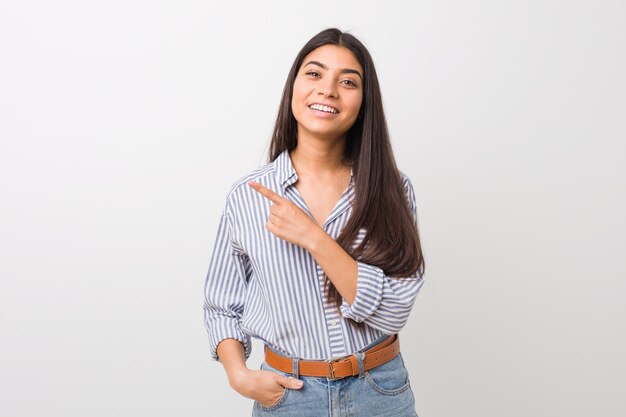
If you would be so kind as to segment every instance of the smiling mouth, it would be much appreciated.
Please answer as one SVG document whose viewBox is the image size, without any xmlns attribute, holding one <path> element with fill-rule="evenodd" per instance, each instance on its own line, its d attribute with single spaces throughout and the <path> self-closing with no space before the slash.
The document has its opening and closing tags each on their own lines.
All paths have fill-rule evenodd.
<svg viewBox="0 0 626 417">
<path fill-rule="evenodd" d="M 329 106 L 316 103 L 309 105 L 308 107 L 314 110 L 320 111 L 332 114 L 338 114 L 339 112 L 336 108 Z"/>
</svg>

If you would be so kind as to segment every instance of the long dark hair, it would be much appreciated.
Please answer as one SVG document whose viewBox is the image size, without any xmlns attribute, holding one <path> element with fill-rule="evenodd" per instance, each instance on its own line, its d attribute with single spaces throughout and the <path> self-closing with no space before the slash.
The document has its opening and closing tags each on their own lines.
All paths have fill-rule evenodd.
<svg viewBox="0 0 626 417">
<path fill-rule="evenodd" d="M 380 89 L 373 61 L 366 47 L 354 36 L 334 28 L 327 28 L 311 38 L 299 52 L 292 66 L 285 84 L 269 150 L 269 162 L 274 161 L 286 148 L 290 151 L 297 146 L 297 123 L 291 108 L 294 82 L 305 57 L 318 47 L 329 44 L 347 48 L 353 53 L 363 68 L 363 96 L 359 116 L 347 134 L 343 160 L 351 162 L 355 183 L 355 196 L 351 215 L 336 241 L 346 252 L 359 261 L 380 267 L 388 277 L 403 278 L 413 275 L 418 271 L 422 276 L 425 268 L 417 225 L 408 203 L 392 151 L 382 101 Z M 325 273 L 324 278 L 326 294 L 329 300 L 333 300 L 338 309 L 341 304 L 341 296 Z M 361 244 L 355 248 L 350 248 L 361 228 L 366 228 L 366 233 Z"/>
</svg>

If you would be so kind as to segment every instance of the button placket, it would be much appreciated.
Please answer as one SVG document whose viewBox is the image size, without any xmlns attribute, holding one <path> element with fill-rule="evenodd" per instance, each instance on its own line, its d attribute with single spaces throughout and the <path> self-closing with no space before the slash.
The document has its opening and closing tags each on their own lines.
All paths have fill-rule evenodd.
<svg viewBox="0 0 626 417">
<path fill-rule="evenodd" d="M 346 351 L 343 327 L 340 319 L 334 305 L 329 301 L 325 299 L 324 306 L 324 314 L 329 340 L 331 357 L 344 356 Z M 319 264 L 316 264 L 317 274 L 318 272 L 319 283 L 321 291 L 324 291 L 323 271 Z"/>
</svg>

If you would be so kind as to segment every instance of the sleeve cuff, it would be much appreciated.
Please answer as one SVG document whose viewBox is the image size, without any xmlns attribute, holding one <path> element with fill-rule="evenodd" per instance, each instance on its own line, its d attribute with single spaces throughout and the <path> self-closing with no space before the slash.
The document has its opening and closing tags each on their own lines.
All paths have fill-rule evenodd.
<svg viewBox="0 0 626 417">
<path fill-rule="evenodd" d="M 349 318 L 357 322 L 362 322 L 372 315 L 378 308 L 382 300 L 383 290 L 384 273 L 381 268 L 358 261 L 356 261 L 358 269 L 357 280 L 357 292 L 354 300 L 351 305 L 347 303 L 344 298 L 340 307 L 341 312 L 345 318 Z"/>
<path fill-rule="evenodd" d="M 251 343 L 251 339 L 249 335 L 245 333 L 240 329 L 232 326 L 224 325 L 225 326 L 216 327 L 212 333 L 210 338 L 211 354 L 211 358 L 215 361 L 221 362 L 217 354 L 217 347 L 220 342 L 226 339 L 234 339 L 240 341 L 244 346 L 245 359 L 247 360 L 251 353 L 252 348 Z"/>
</svg>

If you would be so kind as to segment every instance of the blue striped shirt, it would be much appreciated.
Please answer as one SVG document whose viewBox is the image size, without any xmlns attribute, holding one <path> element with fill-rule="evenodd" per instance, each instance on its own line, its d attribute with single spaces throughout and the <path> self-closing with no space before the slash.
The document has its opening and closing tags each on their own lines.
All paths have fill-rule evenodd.
<svg viewBox="0 0 626 417">
<path fill-rule="evenodd" d="M 205 283 L 204 322 L 208 332 L 212 359 L 219 361 L 216 350 L 218 343 L 229 337 L 243 342 L 246 360 L 251 352 L 251 337 L 256 337 L 282 353 L 305 359 L 333 359 L 353 353 L 384 335 L 396 333 L 405 325 L 417 295 L 424 281 L 418 272 L 411 276 L 415 279 L 400 280 L 386 276 L 381 268 L 358 261 L 357 292 L 352 305 L 343 300 L 340 309 L 343 317 L 339 316 L 332 301 L 327 300 L 323 288 L 323 271 L 308 251 L 274 235 L 265 228 L 272 202 L 246 184 L 253 179 L 293 202 L 313 218 L 304 200 L 294 185 L 298 178 L 288 151 L 284 150 L 274 161 L 258 168 L 234 183 L 229 190 L 221 216 Z M 350 216 L 354 194 L 354 179 L 351 172 L 350 182 L 323 225 L 323 229 L 336 240 Z M 417 215 L 414 190 L 408 177 L 400 171 L 408 202 L 417 223 Z M 355 248 L 366 235 L 363 228 L 353 244 Z M 355 326 L 356 322 L 364 322 L 365 326 Z"/>
</svg>

